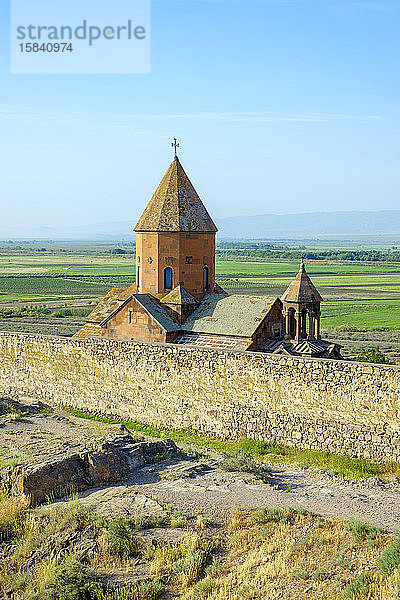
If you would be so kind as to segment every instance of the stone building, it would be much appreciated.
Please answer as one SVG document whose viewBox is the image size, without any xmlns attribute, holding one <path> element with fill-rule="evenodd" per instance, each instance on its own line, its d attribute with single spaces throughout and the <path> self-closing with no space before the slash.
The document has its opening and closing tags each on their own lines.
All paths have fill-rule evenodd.
<svg viewBox="0 0 400 600">
<path fill-rule="evenodd" d="M 136 225 L 136 283 L 127 288 L 113 288 L 87 317 L 85 326 L 74 335 L 79 338 L 91 337 L 148 342 L 187 344 L 201 347 L 331 357 L 340 357 L 339 347 L 321 340 L 319 326 L 321 297 L 308 276 L 302 263 L 299 273 L 281 299 L 239 295 L 228 295 L 215 281 L 215 237 L 217 228 L 188 177 L 175 153 L 174 159 Z"/>
</svg>

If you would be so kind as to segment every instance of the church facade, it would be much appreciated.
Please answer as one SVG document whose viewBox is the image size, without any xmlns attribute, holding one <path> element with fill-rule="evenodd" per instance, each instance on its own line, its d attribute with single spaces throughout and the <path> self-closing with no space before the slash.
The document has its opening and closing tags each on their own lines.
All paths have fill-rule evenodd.
<svg viewBox="0 0 400 600">
<path fill-rule="evenodd" d="M 113 288 L 87 317 L 85 326 L 74 335 L 78 338 L 99 337 L 110 339 L 180 344 L 219 349 L 266 352 L 334 358 L 340 358 L 340 346 L 322 340 L 320 333 L 320 305 L 322 298 L 311 281 L 302 262 L 298 275 L 280 299 L 241 295 L 229 295 L 215 282 L 215 239 L 217 228 L 187 175 L 176 153 L 174 159 L 136 225 L 136 283 L 127 288 Z"/>
</svg>

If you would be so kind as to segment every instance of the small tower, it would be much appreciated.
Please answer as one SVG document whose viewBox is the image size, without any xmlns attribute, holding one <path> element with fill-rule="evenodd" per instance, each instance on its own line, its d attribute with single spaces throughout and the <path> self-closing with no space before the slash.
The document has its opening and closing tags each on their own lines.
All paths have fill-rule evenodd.
<svg viewBox="0 0 400 600">
<path fill-rule="evenodd" d="M 300 270 L 281 298 L 283 305 L 283 312 L 285 327 L 285 338 L 294 340 L 299 343 L 302 339 L 317 340 L 321 339 L 320 330 L 320 304 L 323 299 L 307 274 L 303 260 L 300 265 Z"/>
<path fill-rule="evenodd" d="M 174 159 L 134 229 L 136 233 L 136 280 L 139 293 L 150 293 L 159 299 L 168 294 L 179 285 L 197 300 L 201 300 L 206 293 L 213 293 L 215 281 L 215 236 L 217 228 L 185 172 L 176 153 L 177 144 L 175 141 L 175 155 Z"/>
</svg>

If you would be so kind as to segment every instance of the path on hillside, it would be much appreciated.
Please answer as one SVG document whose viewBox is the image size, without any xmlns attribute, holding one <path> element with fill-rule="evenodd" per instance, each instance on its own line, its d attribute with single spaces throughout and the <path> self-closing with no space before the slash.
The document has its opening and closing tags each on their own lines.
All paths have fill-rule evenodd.
<svg viewBox="0 0 400 600">
<path fill-rule="evenodd" d="M 274 465 L 266 483 L 247 473 L 239 472 L 226 472 L 220 468 L 218 455 L 210 453 L 204 457 L 167 460 L 132 470 L 129 480 L 120 484 L 90 490 L 81 494 L 85 502 L 108 510 L 110 514 L 137 512 L 155 506 L 149 499 L 157 502 L 172 504 L 189 514 L 203 514 L 215 521 L 221 521 L 232 508 L 283 507 L 300 507 L 327 517 L 342 519 L 356 518 L 391 531 L 400 530 L 400 480 L 394 479 L 384 483 L 375 478 L 353 483 L 308 470 L 282 465 Z M 20 399 L 21 419 L 14 420 L 0 414 L 0 455 L 21 453 L 23 462 L 34 463 L 50 456 L 71 453 L 97 445 L 105 436 L 114 435 L 121 430 L 119 426 L 89 421 L 75 417 L 59 408 L 48 409 L 30 398 Z"/>
<path fill-rule="evenodd" d="M 375 479 L 356 484 L 352 484 L 299 469 L 273 468 L 269 482 L 265 483 L 246 473 L 230 473 L 218 470 L 217 466 L 205 468 L 193 473 L 193 466 L 189 463 L 172 466 L 161 465 L 143 468 L 138 479 L 136 474 L 134 488 L 156 500 L 174 504 L 189 513 L 201 513 L 217 521 L 233 507 L 251 508 L 272 506 L 277 507 L 300 507 L 327 517 L 346 519 L 354 518 L 393 531 L 400 528 L 400 485 L 398 479 L 385 484 Z M 160 479 L 160 475 L 171 479 Z M 189 471 L 185 475 L 185 465 Z M 178 475 L 181 470 L 183 476 Z"/>
<path fill-rule="evenodd" d="M 227 472 L 219 469 L 217 463 L 204 463 L 194 460 L 179 461 L 164 461 L 156 465 L 149 465 L 134 471 L 128 481 L 120 485 L 95 489 L 82 493 L 82 502 L 111 515 L 122 514 L 128 517 L 138 513 L 138 507 L 144 507 L 151 501 L 164 505 L 169 503 L 189 515 L 201 514 L 215 522 L 222 522 L 233 508 L 286 507 L 303 508 L 327 518 L 348 519 L 354 518 L 390 531 L 400 530 L 400 485 L 397 479 L 385 484 L 376 480 L 365 481 L 355 485 L 298 469 L 274 468 L 268 483 L 264 483 L 252 475 L 240 472 Z"/>
</svg>

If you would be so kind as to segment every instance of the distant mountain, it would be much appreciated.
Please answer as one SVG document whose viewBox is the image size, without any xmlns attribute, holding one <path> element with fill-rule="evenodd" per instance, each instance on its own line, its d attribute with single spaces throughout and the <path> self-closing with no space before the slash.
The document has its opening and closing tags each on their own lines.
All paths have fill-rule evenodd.
<svg viewBox="0 0 400 600">
<path fill-rule="evenodd" d="M 229 217 L 215 220 L 219 229 L 218 238 L 251 239 L 255 238 L 264 239 L 278 239 L 339 236 L 351 236 L 392 235 L 400 240 L 400 211 L 390 211 L 364 211 L 316 212 L 282 215 L 270 214 L 251 216 Z M 134 240 L 133 228 L 137 221 L 120 221 L 116 222 L 97 223 L 88 226 L 66 227 L 34 227 L 12 228 L 0 224 L 0 240 L 16 239 L 25 240 L 42 240 L 101 241 Z"/>
<path fill-rule="evenodd" d="M 309 237 L 333 235 L 337 236 L 344 235 L 355 235 L 400 234 L 400 210 L 398 211 L 379 211 L 363 212 L 359 211 L 319 212 L 279 215 L 266 215 L 235 217 L 230 217 L 217 220 L 220 237 L 231 238 L 272 238 Z"/>
</svg>

